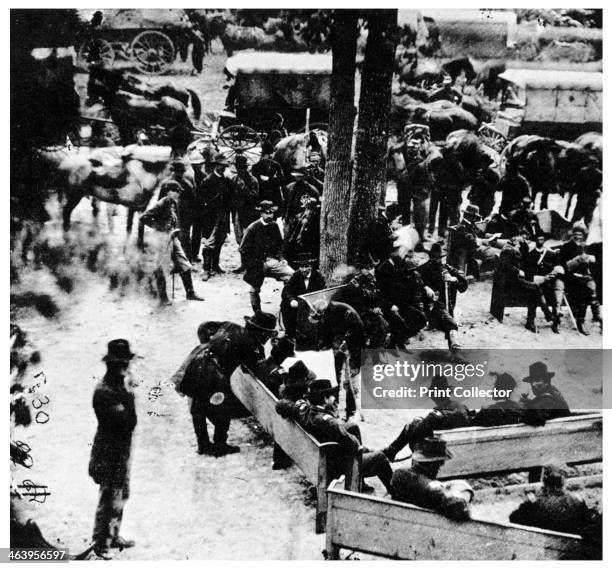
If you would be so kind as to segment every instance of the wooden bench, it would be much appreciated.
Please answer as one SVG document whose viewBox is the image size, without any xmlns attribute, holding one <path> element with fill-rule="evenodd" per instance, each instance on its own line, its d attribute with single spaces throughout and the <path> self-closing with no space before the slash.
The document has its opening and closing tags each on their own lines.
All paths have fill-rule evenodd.
<svg viewBox="0 0 612 569">
<path fill-rule="evenodd" d="M 542 427 L 534 427 L 522 424 L 488 427 L 468 427 L 442 431 L 435 431 L 435 435 L 446 442 L 448 450 L 452 451 L 453 457 L 440 468 L 439 478 L 443 479 L 491 474 L 502 472 L 524 471 L 540 467 L 552 461 L 561 461 L 569 465 L 581 464 L 601 461 L 603 456 L 602 441 L 602 425 L 603 417 L 601 413 L 591 413 L 550 420 Z"/>
<path fill-rule="evenodd" d="M 235 395 L 301 470 L 307 479 L 315 486 L 317 491 L 316 524 L 315 529 L 317 533 L 325 532 L 325 521 L 327 509 L 327 495 L 326 490 L 333 478 L 330 468 L 331 457 L 337 455 L 339 446 L 334 442 L 320 443 L 295 422 L 284 419 L 277 413 L 275 407 L 277 399 L 259 380 L 237 368 L 230 378 L 231 387 Z M 360 487 L 359 470 L 359 457 L 352 457 L 346 468 L 346 487 L 358 491 Z"/>
<path fill-rule="evenodd" d="M 328 504 L 326 550 L 329 559 L 339 559 L 342 548 L 394 559 L 427 560 L 542 560 L 583 558 L 584 545 L 581 536 L 550 531 L 508 523 L 498 523 L 477 519 L 461 522 L 454 521 L 432 511 L 412 505 L 340 489 L 340 481 L 336 480 L 328 488 Z"/>
</svg>

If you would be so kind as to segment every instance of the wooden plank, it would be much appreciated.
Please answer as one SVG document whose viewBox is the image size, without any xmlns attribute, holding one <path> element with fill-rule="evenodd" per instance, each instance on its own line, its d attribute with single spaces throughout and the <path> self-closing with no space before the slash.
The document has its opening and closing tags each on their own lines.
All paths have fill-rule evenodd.
<svg viewBox="0 0 612 569">
<path fill-rule="evenodd" d="M 338 489 L 337 480 L 329 487 L 327 538 L 327 550 L 330 556 L 337 555 L 339 547 L 397 559 L 428 560 L 506 560 L 516 559 L 533 560 L 571 558 L 578 558 L 583 539 L 576 535 L 554 532 L 507 523 L 498 523 L 477 519 L 461 522 L 451 520 L 432 511 L 407 504 Z"/>
<path fill-rule="evenodd" d="M 491 427 L 469 427 L 444 431 L 435 431 L 435 434 L 447 443 L 447 447 L 453 454 L 453 458 L 445 463 L 440 471 L 439 478 L 446 478 L 509 471 L 518 471 L 540 466 L 552 461 L 559 460 L 571 465 L 592 462 L 601 461 L 603 456 L 602 441 L 602 414 L 594 413 L 551 420 L 541 427 L 534 427 L 522 424 Z"/>
</svg>

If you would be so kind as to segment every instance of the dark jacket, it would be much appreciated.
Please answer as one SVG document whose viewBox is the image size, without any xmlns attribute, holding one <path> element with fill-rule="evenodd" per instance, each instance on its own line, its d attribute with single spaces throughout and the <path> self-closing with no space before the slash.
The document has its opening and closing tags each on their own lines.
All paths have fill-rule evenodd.
<svg viewBox="0 0 612 569">
<path fill-rule="evenodd" d="M 525 399 L 523 402 L 526 408 L 525 417 L 525 423 L 536 426 L 544 425 L 546 421 L 551 419 L 569 416 L 571 413 L 568 405 L 560 392 L 556 387 L 549 385 L 547 391 L 530 399 Z"/>
<path fill-rule="evenodd" d="M 439 483 L 418 470 L 418 466 L 409 468 L 400 468 L 394 471 L 391 481 L 391 496 L 393 500 L 400 501 L 436 511 L 448 517 L 458 520 L 466 520 L 470 518 L 468 506 L 465 501 L 451 494 Z"/>
<path fill-rule="evenodd" d="M 386 216 L 379 215 L 370 225 L 367 232 L 368 238 L 366 242 L 366 254 L 370 254 L 375 262 L 382 262 L 387 260 L 390 256 L 393 250 L 394 238 L 390 223 Z"/>
<path fill-rule="evenodd" d="M 256 371 L 256 377 L 277 397 L 279 397 L 279 388 L 283 385 L 288 373 L 285 369 L 270 357 L 258 363 Z"/>
<path fill-rule="evenodd" d="M 272 159 L 268 158 L 263 158 L 255 164 L 254 164 L 251 171 L 253 176 L 256 177 L 259 183 L 260 195 L 260 200 L 270 200 L 278 207 L 280 211 L 284 211 L 284 199 L 282 191 L 282 186 L 283 172 L 279 163 Z"/>
<path fill-rule="evenodd" d="M 169 232 L 177 228 L 178 222 L 178 205 L 176 200 L 166 196 L 152 206 L 140 216 L 139 223 L 146 225 L 162 232 Z"/>
<path fill-rule="evenodd" d="M 247 172 L 242 175 L 237 175 L 232 178 L 230 189 L 230 200 L 232 212 L 237 215 L 239 220 L 244 228 L 256 220 L 259 216 L 255 208 L 258 206 L 260 200 L 259 193 L 259 184 L 256 178 Z"/>
<path fill-rule="evenodd" d="M 421 278 L 417 271 L 409 269 L 404 260 L 389 259 L 378 266 L 376 270 L 376 279 L 386 306 L 389 307 L 396 305 L 401 308 L 403 304 L 415 305 L 423 302 L 424 288 Z"/>
<path fill-rule="evenodd" d="M 355 342 L 358 344 L 365 341 L 363 322 L 356 310 L 351 307 L 347 304 L 341 302 L 331 301 L 320 319 L 318 328 L 319 334 L 319 340 L 322 347 L 330 348 L 345 339 L 348 343 Z M 364 343 L 361 347 L 365 347 Z"/>
<path fill-rule="evenodd" d="M 551 250 L 545 248 L 543 251 L 539 251 L 534 248 L 527 253 L 524 258 L 524 271 L 527 279 L 532 281 L 535 275 L 544 276 L 549 274 L 559 262 L 557 253 Z"/>
<path fill-rule="evenodd" d="M 281 306 L 288 306 L 292 300 L 297 300 L 299 296 L 307 293 L 314 292 L 324 289 L 326 285 L 323 277 L 318 270 L 314 269 L 311 272 L 309 279 L 308 285 L 306 288 L 304 277 L 299 271 L 296 270 L 284 287 L 281 293 Z"/>
<path fill-rule="evenodd" d="M 214 217 L 221 212 L 225 213 L 229 212 L 231 206 L 230 202 L 231 194 L 231 182 L 227 177 L 218 175 L 213 171 L 196 187 L 196 199 L 198 214 L 206 218 L 210 217 Z"/>
<path fill-rule="evenodd" d="M 286 186 L 286 201 L 283 219 L 285 224 L 288 228 L 284 233 L 289 233 L 289 227 L 294 221 L 297 216 L 303 209 L 302 199 L 306 197 L 315 199 L 318 201 L 320 196 L 319 191 L 313 186 L 304 180 L 300 179 Z"/>
<path fill-rule="evenodd" d="M 443 274 L 447 273 L 451 276 L 457 278 L 457 283 L 448 282 L 448 289 L 449 293 L 448 306 L 452 314 L 455 304 L 457 291 L 461 293 L 465 292 L 468 287 L 467 279 L 455 268 L 445 263 L 435 264 L 431 260 L 419 266 L 418 271 L 423 281 L 424 285 L 428 286 L 439 295 L 438 301 L 442 306 L 446 306 L 447 301 L 446 296 L 446 288 Z"/>
<path fill-rule="evenodd" d="M 98 427 L 93 443 L 89 465 L 89 474 L 97 484 L 119 488 L 125 487 L 129 479 L 129 463 L 131 448 L 132 434 L 137 423 L 134 394 L 123 386 L 113 385 L 108 373 L 95 389 L 93 400 L 93 406 L 98 422 Z"/>
<path fill-rule="evenodd" d="M 332 411 L 322 406 L 314 405 L 304 400 L 300 400 L 295 403 L 287 400 L 282 400 L 276 403 L 276 412 L 284 418 L 293 420 L 316 438 L 320 442 L 337 442 L 345 453 L 356 454 L 361 445 L 358 439 L 346 430 L 345 423 L 336 417 Z"/>
<path fill-rule="evenodd" d="M 257 287 L 262 285 L 265 276 L 264 271 L 264 263 L 267 257 L 278 259 L 282 259 L 283 242 L 278 224 L 274 222 L 264 225 L 261 218 L 247 227 L 244 234 L 240 248 L 242 263 L 245 268 L 244 280 L 249 284 Z"/>
<path fill-rule="evenodd" d="M 497 402 L 486 407 L 481 408 L 477 413 L 474 419 L 474 425 L 485 427 L 523 423 L 526 410 L 522 404 L 509 399 L 497 401 Z"/>
</svg>

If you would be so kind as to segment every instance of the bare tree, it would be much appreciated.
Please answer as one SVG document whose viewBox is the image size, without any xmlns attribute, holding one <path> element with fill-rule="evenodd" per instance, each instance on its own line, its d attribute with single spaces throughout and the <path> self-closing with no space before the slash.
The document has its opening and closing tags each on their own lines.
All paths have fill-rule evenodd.
<svg viewBox="0 0 612 569">
<path fill-rule="evenodd" d="M 348 209 L 349 209 L 353 164 L 351 158 L 355 112 L 354 101 L 355 91 L 356 47 L 358 31 L 357 24 L 358 12 L 351 10 L 335 10 L 330 40 L 332 46 L 333 64 L 330 99 L 328 153 L 326 165 L 324 193 L 321 215 L 320 270 L 327 280 L 337 266 L 346 263 L 347 257 Z"/>
<path fill-rule="evenodd" d="M 354 177 L 352 186 L 349 215 L 348 240 L 348 263 L 354 262 L 361 252 L 368 237 L 367 232 L 369 226 L 376 214 L 376 206 L 384 196 L 386 185 L 386 163 L 388 132 L 388 119 L 391 103 L 391 93 L 397 25 L 397 10 L 369 10 L 367 14 L 368 35 L 362 72 L 357 134 L 356 140 Z"/>
</svg>

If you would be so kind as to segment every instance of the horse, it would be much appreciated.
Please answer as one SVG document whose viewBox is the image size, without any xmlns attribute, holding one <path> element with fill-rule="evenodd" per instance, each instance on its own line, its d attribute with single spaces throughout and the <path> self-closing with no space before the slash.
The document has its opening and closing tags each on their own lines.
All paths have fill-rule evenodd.
<svg viewBox="0 0 612 569">
<path fill-rule="evenodd" d="M 186 106 L 176 99 L 168 96 L 163 96 L 157 101 L 152 101 L 145 98 L 117 88 L 117 84 L 113 80 L 109 83 L 99 80 L 101 76 L 92 72 L 88 86 L 89 101 L 101 100 L 105 108 L 118 128 L 122 144 L 127 145 L 137 142 L 137 133 L 142 130 L 147 130 L 154 126 L 160 127 L 165 131 L 165 135 L 175 155 L 184 155 L 187 147 L 191 140 L 191 132 L 196 129 L 188 115 Z"/>
<path fill-rule="evenodd" d="M 69 231 L 71 214 L 83 197 L 88 196 L 112 204 L 122 205 L 128 208 L 128 221 L 127 234 L 131 231 L 134 213 L 145 211 L 160 181 L 169 175 L 169 166 L 172 152 L 169 147 L 131 145 L 125 148 L 117 147 L 91 148 L 81 147 L 78 152 L 62 151 L 47 152 L 43 150 L 38 151 L 40 159 L 55 170 L 51 182 L 65 199 L 63 210 L 63 231 Z"/>
<path fill-rule="evenodd" d="M 308 163 L 308 159 L 310 152 L 318 152 L 321 156 L 321 164 L 322 168 L 327 158 L 327 133 L 319 128 L 305 133 L 295 134 L 281 139 L 277 143 L 273 157 L 282 167 L 285 174 L 289 174 L 291 171 L 302 168 Z"/>
</svg>

